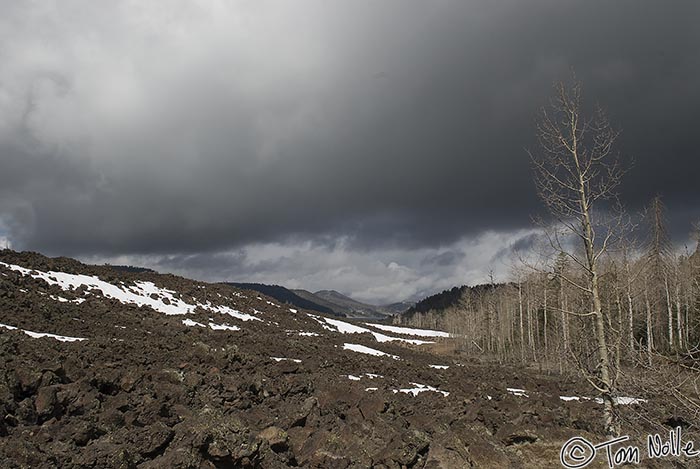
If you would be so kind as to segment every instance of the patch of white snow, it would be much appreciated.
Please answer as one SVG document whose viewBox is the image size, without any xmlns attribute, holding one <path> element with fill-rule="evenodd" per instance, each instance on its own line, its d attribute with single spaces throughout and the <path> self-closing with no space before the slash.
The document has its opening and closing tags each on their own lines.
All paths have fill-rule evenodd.
<svg viewBox="0 0 700 469">
<path fill-rule="evenodd" d="M 399 361 L 400 357 L 367 347 L 362 345 L 346 343 L 342 346 L 345 350 L 349 350 L 360 353 L 367 354 L 375 356 L 387 356 Z"/>
<path fill-rule="evenodd" d="M 0 327 L 10 330 L 18 330 L 34 338 L 41 338 L 45 337 L 50 338 L 63 342 L 71 342 L 88 340 L 89 339 L 75 337 L 63 336 L 47 333 L 42 333 L 21 329 L 16 327 L 3 324 L 0 324 Z"/>
<path fill-rule="evenodd" d="M 381 324 L 365 323 L 365 324 L 378 329 L 390 332 L 409 335 L 424 337 L 450 337 L 450 334 L 446 332 L 425 329 L 421 329 L 411 328 L 399 326 L 393 326 Z"/>
<path fill-rule="evenodd" d="M 446 397 L 451 393 L 444 391 L 440 390 L 431 386 L 412 382 L 411 384 L 416 387 L 412 388 L 408 388 L 404 389 L 393 390 L 394 393 L 400 393 L 398 392 L 404 393 L 411 394 L 415 397 L 418 393 L 429 391 L 441 393 L 441 394 Z"/>
</svg>

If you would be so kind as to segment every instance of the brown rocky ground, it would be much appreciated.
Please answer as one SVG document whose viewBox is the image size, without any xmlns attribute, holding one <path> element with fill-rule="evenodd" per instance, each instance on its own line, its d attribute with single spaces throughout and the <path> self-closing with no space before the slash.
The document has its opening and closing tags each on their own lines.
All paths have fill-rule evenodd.
<svg viewBox="0 0 700 469">
<path fill-rule="evenodd" d="M 0 329 L 0 459 L 2 467 L 159 468 L 309 467 L 328 468 L 454 468 L 559 467 L 559 449 L 568 438 L 579 435 L 602 442 L 599 406 L 591 402 L 563 402 L 559 396 L 590 396 L 590 391 L 583 383 L 510 367 L 474 362 L 459 357 L 429 353 L 428 346 L 397 342 L 379 342 L 370 334 L 340 334 L 323 321 L 254 293 L 222 285 L 206 284 L 169 275 L 121 272 L 105 266 L 88 266 L 66 258 L 51 259 L 32 253 L 0 252 L 0 262 L 33 270 L 25 274 L 0 263 L 0 323 L 21 329 L 88 339 L 69 343 L 48 337 L 34 338 L 19 330 Z M 193 305 L 225 306 L 261 319 L 243 321 L 200 306 L 188 315 L 165 315 L 147 306 L 125 303 L 84 287 L 65 290 L 32 275 L 52 271 L 94 276 L 122 288 L 146 281 L 175 292 L 174 297 Z M 670 418 L 660 398 L 645 396 L 650 403 L 621 409 L 629 420 L 639 422 L 634 430 L 641 446 L 645 422 L 664 422 Z M 343 349 L 346 343 L 358 344 L 400 357 L 374 356 Z M 676 458 L 672 461 L 643 462 L 644 467 L 693 467 L 693 463 Z M 417 387 L 412 382 L 433 387 L 450 395 L 430 391 L 412 395 L 395 390 Z M 182 324 L 185 318 L 199 323 L 236 326 L 241 330 L 222 330 Z M 506 388 L 526 389 L 528 397 L 512 395 Z M 173 302 L 155 292 L 152 298 L 167 305 Z M 446 370 L 429 367 L 436 364 L 450 366 Z M 597 467 L 606 467 L 602 458 L 596 459 Z"/>
</svg>

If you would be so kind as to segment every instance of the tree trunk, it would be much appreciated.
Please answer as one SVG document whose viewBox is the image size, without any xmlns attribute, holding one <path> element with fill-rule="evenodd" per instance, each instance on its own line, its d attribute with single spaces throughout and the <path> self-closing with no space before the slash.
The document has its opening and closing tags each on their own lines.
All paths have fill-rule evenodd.
<svg viewBox="0 0 700 469">
<path fill-rule="evenodd" d="M 595 338 L 597 343 L 598 375 L 604 407 L 604 422 L 606 433 L 613 435 L 619 434 L 619 429 L 615 418 L 614 411 L 616 404 L 612 394 L 613 390 L 610 372 L 609 352 L 605 332 L 605 321 L 599 292 L 597 262 L 594 246 L 595 237 L 591 221 L 586 189 L 586 184 L 581 174 L 579 187 L 580 197 L 581 219 L 584 236 L 584 242 L 589 274 L 591 299 L 593 304 L 593 319 L 595 330 Z M 574 155 L 577 160 L 576 146 L 574 144 Z"/>
<path fill-rule="evenodd" d="M 631 281 L 632 280 L 628 279 L 628 284 L 626 293 L 627 297 L 628 311 L 629 340 L 630 354 L 634 352 L 635 345 L 634 332 L 634 313 L 632 296 L 631 291 Z"/>
<path fill-rule="evenodd" d="M 566 298 L 564 292 L 564 281 L 562 276 L 560 276 L 560 297 L 559 301 L 561 313 L 562 330 L 563 342 L 563 348 L 565 355 L 569 349 L 569 342 L 568 319 L 565 310 L 567 309 Z"/>
<path fill-rule="evenodd" d="M 677 276 L 677 281 L 675 291 L 675 305 L 676 309 L 677 331 L 678 349 L 681 350 L 684 348 L 684 337 L 683 332 L 684 326 L 682 318 L 681 303 L 681 289 L 680 272 Z"/>
<path fill-rule="evenodd" d="M 544 291 L 543 317 L 543 329 L 544 345 L 545 363 L 548 358 L 548 342 L 547 329 L 548 325 L 547 302 L 547 296 L 548 290 L 545 284 Z M 546 282 L 546 277 L 545 280 Z"/>
<path fill-rule="evenodd" d="M 531 309 L 530 288 L 528 283 L 527 297 L 526 304 L 526 312 L 528 324 L 528 343 L 534 362 L 536 359 L 535 348 L 534 337 L 533 339 L 532 320 Z"/>
<path fill-rule="evenodd" d="M 674 339 L 673 318 L 672 309 L 669 286 L 668 275 L 664 275 L 664 289 L 666 300 L 667 312 L 668 322 L 667 320 L 668 332 L 669 350 L 674 350 Z"/>
<path fill-rule="evenodd" d="M 616 297 L 615 302 L 617 310 L 617 314 L 618 318 L 617 325 L 618 331 L 615 342 L 615 372 L 616 370 L 614 382 L 617 382 L 619 377 L 620 372 L 621 354 L 621 348 L 623 337 L 623 326 L 624 322 L 623 317 L 622 303 L 619 289 L 619 285 L 616 285 Z"/>
<path fill-rule="evenodd" d="M 519 307 L 520 337 L 521 357 L 521 361 L 524 362 L 525 360 L 525 348 L 524 329 L 523 319 L 524 321 L 523 311 L 522 285 L 519 281 L 518 286 L 518 295 Z"/>
<path fill-rule="evenodd" d="M 651 361 L 652 353 L 654 346 L 653 341 L 652 318 L 652 311 L 648 293 L 646 278 L 645 280 L 644 297 L 645 301 L 646 313 L 646 323 L 647 353 L 648 357 L 649 365 L 651 365 Z"/>
</svg>

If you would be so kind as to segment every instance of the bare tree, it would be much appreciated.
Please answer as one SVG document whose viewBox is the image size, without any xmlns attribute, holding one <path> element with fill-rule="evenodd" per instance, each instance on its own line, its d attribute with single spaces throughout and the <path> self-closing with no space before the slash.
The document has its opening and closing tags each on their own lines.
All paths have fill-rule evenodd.
<svg viewBox="0 0 700 469">
<path fill-rule="evenodd" d="M 615 402 L 608 343 L 599 287 L 599 259 L 605 254 L 614 238 L 617 227 L 607 224 L 603 230 L 594 217 L 603 214 L 595 211 L 600 202 L 614 198 L 616 189 L 620 182 L 623 172 L 613 151 L 613 146 L 618 134 L 611 126 L 602 108 L 597 108 L 592 118 L 585 117 L 582 105 L 581 83 L 575 82 L 569 87 L 562 83 L 555 84 L 555 94 L 548 107 L 543 109 L 537 128 L 537 136 L 541 148 L 539 152 L 530 154 L 535 170 L 535 181 L 540 197 L 556 221 L 557 229 L 549 234 L 550 243 L 558 253 L 562 254 L 585 272 L 585 284 L 564 276 L 560 277 L 588 295 L 591 311 L 568 311 L 568 313 L 592 319 L 597 364 L 595 376 L 587 376 L 588 380 L 601 394 L 604 404 L 605 428 L 608 433 L 615 434 L 619 431 L 615 416 Z M 577 252 L 568 245 L 572 237 L 578 241 L 580 248 Z"/>
<path fill-rule="evenodd" d="M 660 330 L 651 332 L 656 334 L 659 344 L 664 340 L 667 346 L 667 350 L 672 350 L 674 346 L 674 330 L 670 279 L 672 259 L 673 255 L 671 244 L 666 228 L 665 209 L 660 196 L 656 196 L 651 202 L 645 213 L 645 217 L 649 226 L 649 239 L 647 243 L 647 252 L 645 257 L 646 265 L 645 271 L 648 281 L 650 300 L 650 307 L 654 312 L 654 322 Z M 665 315 L 665 331 L 660 329 L 664 323 L 662 319 Z"/>
</svg>

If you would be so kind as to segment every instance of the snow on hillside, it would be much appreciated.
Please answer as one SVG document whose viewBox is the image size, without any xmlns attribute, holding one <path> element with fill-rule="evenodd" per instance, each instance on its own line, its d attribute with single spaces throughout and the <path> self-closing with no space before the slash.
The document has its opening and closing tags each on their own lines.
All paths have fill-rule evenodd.
<svg viewBox="0 0 700 469">
<path fill-rule="evenodd" d="M 411 394 L 414 396 L 422 392 L 431 391 L 440 393 L 446 397 L 451 393 L 444 391 L 442 391 L 434 387 L 417 383 L 410 383 L 415 387 L 411 388 L 406 388 L 393 390 L 394 393 L 402 393 Z"/>
<path fill-rule="evenodd" d="M 104 281 L 94 276 L 51 271 L 47 272 L 27 269 L 19 266 L 0 262 L 0 265 L 21 273 L 23 275 L 42 280 L 51 285 L 57 285 L 65 291 L 76 290 L 83 286 L 89 291 L 96 294 L 100 293 L 107 298 L 113 298 L 123 303 L 128 303 L 140 306 L 148 306 L 159 312 L 170 315 L 179 315 L 193 312 L 196 306 L 188 304 L 174 296 L 176 292 L 156 287 L 152 282 L 137 282 L 132 286 L 121 285 L 117 286 Z"/>
<path fill-rule="evenodd" d="M 56 285 L 65 291 L 75 291 L 82 289 L 86 296 L 93 295 L 114 299 L 122 303 L 149 307 L 155 311 L 168 315 L 182 315 L 193 314 L 199 308 L 209 312 L 231 317 L 241 321 L 263 321 L 259 316 L 262 313 L 253 307 L 252 314 L 245 313 L 226 305 L 214 304 L 209 301 L 187 303 L 176 291 L 160 287 L 149 281 L 136 281 L 130 286 L 121 281 L 117 284 L 109 283 L 95 276 L 54 271 L 43 271 L 22 267 L 17 265 L 0 262 L 1 266 L 32 278 L 41 280 L 50 285 Z M 417 345 L 434 343 L 429 341 L 392 336 L 347 322 L 306 313 L 326 330 L 343 334 L 358 334 L 369 333 L 378 343 L 393 342 L 400 342 Z M 208 327 L 214 330 L 235 331 L 241 330 L 239 326 L 210 322 L 206 325 L 191 319 L 186 319 L 181 322 L 187 327 Z M 398 329 L 401 334 L 428 337 L 444 337 L 448 334 L 436 331 L 402 328 L 389 328 Z M 52 299 L 64 303 L 70 302 L 79 304 L 83 302 L 84 298 L 69 300 L 60 296 L 50 295 Z M 299 336 L 316 337 L 320 334 L 313 332 L 299 332 Z M 280 306 L 259 296 L 258 298 L 269 305 L 279 308 Z M 382 330 L 390 326 L 367 324 Z M 297 309 L 288 309 L 291 313 L 296 314 Z M 239 294 L 234 296 L 246 298 Z M 205 285 L 198 288 L 205 289 Z"/>
<path fill-rule="evenodd" d="M 423 337 L 450 337 L 450 334 L 446 332 L 423 329 L 384 325 L 382 324 L 364 323 L 381 330 L 396 333 L 416 336 Z"/>
<path fill-rule="evenodd" d="M 387 356 L 392 358 L 396 360 L 400 360 L 399 356 L 389 354 L 369 347 L 364 346 L 359 344 L 345 343 L 343 346 L 344 349 L 349 350 L 356 352 L 375 356 L 380 357 Z"/>
<path fill-rule="evenodd" d="M 72 337 L 66 336 L 62 336 L 49 333 L 41 333 L 27 330 L 4 324 L 0 324 L 0 328 L 11 330 L 18 330 L 33 338 L 41 338 L 45 337 L 54 339 L 63 342 L 70 342 L 81 341 L 88 340 L 85 338 Z"/>
<path fill-rule="evenodd" d="M 407 339 L 389 336 L 343 321 L 327 318 L 323 318 L 326 323 L 336 328 L 337 331 L 344 334 L 369 333 L 374 336 L 375 340 L 378 342 L 384 342 L 399 341 L 417 345 L 428 344 L 433 342 L 426 341 L 415 339 Z"/>
<path fill-rule="evenodd" d="M 52 271 L 44 272 L 36 270 L 32 270 L 15 265 L 0 262 L 0 265 L 36 279 L 40 279 L 51 285 L 57 285 L 65 291 L 74 291 L 82 287 L 86 288 L 86 294 L 98 294 L 105 297 L 115 299 L 125 304 L 133 304 L 139 306 L 147 306 L 166 315 L 181 315 L 193 313 L 198 307 L 216 313 L 230 316 L 243 321 L 255 320 L 262 321 L 258 317 L 238 311 L 227 306 L 213 305 L 208 301 L 204 303 L 190 304 L 175 296 L 177 292 L 158 287 L 151 282 L 136 281 L 133 285 L 115 285 L 104 281 L 95 276 L 68 273 Z"/>
</svg>

